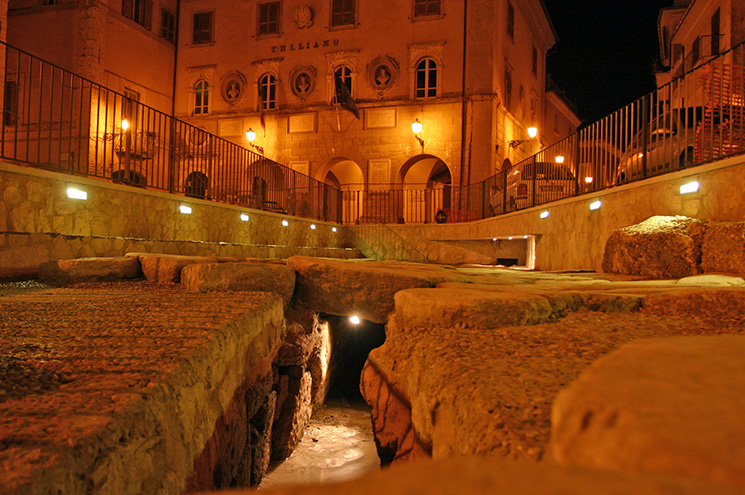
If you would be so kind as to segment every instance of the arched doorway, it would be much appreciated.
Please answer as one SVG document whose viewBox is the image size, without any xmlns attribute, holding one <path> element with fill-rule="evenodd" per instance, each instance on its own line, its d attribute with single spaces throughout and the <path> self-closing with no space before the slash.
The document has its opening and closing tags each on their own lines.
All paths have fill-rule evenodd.
<svg viewBox="0 0 745 495">
<path fill-rule="evenodd" d="M 397 177 L 402 189 L 400 204 L 403 220 L 407 223 L 431 223 L 436 221 L 438 211 L 448 212 L 451 208 L 451 188 L 452 176 L 446 163 L 439 158 L 431 155 L 419 155 L 407 161 L 400 169 Z"/>
<path fill-rule="evenodd" d="M 342 219 L 344 223 L 358 223 L 363 214 L 364 208 L 363 193 L 364 195 L 364 176 L 361 169 L 357 163 L 349 159 L 343 158 L 335 158 L 328 162 L 322 174 L 322 181 L 326 184 L 336 187 L 342 191 Z"/>
<path fill-rule="evenodd" d="M 269 160 L 261 159 L 250 164 L 247 169 L 247 176 L 250 186 L 249 202 L 248 206 L 271 211 L 286 212 L 289 199 L 289 193 L 286 186 L 284 173 L 279 165 Z"/>
</svg>

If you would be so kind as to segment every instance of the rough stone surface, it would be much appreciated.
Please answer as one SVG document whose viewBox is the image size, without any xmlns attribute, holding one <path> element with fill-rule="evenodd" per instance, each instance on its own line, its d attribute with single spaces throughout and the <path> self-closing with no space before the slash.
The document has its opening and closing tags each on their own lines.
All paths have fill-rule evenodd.
<svg viewBox="0 0 745 495">
<path fill-rule="evenodd" d="M 298 373 L 292 373 L 299 376 L 290 376 L 288 389 L 289 393 L 278 409 L 273 429 L 272 442 L 272 460 L 283 460 L 290 455 L 301 439 L 312 413 L 311 374 L 300 369 Z"/>
<path fill-rule="evenodd" d="M 411 419 L 411 406 L 400 391 L 395 391 L 368 360 L 362 372 L 360 389 L 365 399 L 372 407 L 372 418 L 374 435 L 377 451 L 382 465 L 395 464 L 430 457 L 429 453 L 416 437 Z"/>
<path fill-rule="evenodd" d="M 215 263 L 216 259 L 213 257 L 158 254 L 138 253 L 128 253 L 124 256 L 137 258 L 140 262 L 144 276 L 148 281 L 160 284 L 177 283 L 181 282 L 181 271 L 186 266 L 192 264 Z"/>
<path fill-rule="evenodd" d="M 584 371 L 576 381 L 558 395 L 552 411 L 552 453 L 559 463 L 593 466 L 606 469 L 664 473 L 698 477 L 745 488 L 745 424 L 742 419 L 745 402 L 745 336 L 724 335 L 720 336 L 655 339 L 633 342 L 602 358 Z"/>
<path fill-rule="evenodd" d="M 0 492 L 24 494 L 49 493 L 50 486 L 60 493 L 182 494 L 204 450 L 222 443 L 214 440 L 217 426 L 226 411 L 231 411 L 239 390 L 246 382 L 268 373 L 281 341 L 283 314 L 280 300 L 268 294 L 190 294 L 178 286 L 156 286 L 139 282 L 116 282 L 11 294 L 0 297 L 0 388 L 14 392 L 0 397 Z M 216 450 L 214 458 L 221 458 L 223 453 Z"/>
<path fill-rule="evenodd" d="M 354 311 L 366 320 L 384 324 L 394 308 L 394 293 L 404 289 L 423 287 L 433 287 L 439 283 L 449 281 L 463 281 L 468 278 L 451 269 L 408 263 L 384 262 L 376 263 L 333 260 L 294 256 L 287 260 L 287 265 L 297 271 L 297 300 L 298 304 L 331 314 L 346 315 Z"/>
<path fill-rule="evenodd" d="M 701 249 L 707 225 L 698 220 L 680 216 L 667 217 L 654 216 L 636 225 L 613 230 L 606 244 L 602 264 L 603 272 L 632 275 L 639 275 L 656 279 L 678 278 L 700 273 Z"/>
<path fill-rule="evenodd" d="M 95 282 L 132 279 L 138 278 L 142 276 L 140 264 L 137 259 L 124 257 L 120 258 L 88 258 L 60 260 L 43 263 L 40 267 L 39 279 L 52 284 L 68 284 L 84 282 Z"/>
<path fill-rule="evenodd" d="M 271 457 L 271 443 L 277 400 L 277 394 L 274 390 L 267 398 L 265 403 L 250 420 L 251 442 L 251 454 L 252 460 L 249 471 L 251 486 L 258 486 L 269 468 Z"/>
<path fill-rule="evenodd" d="M 192 264 L 184 267 L 181 273 L 181 282 L 188 291 L 193 292 L 224 291 L 251 291 L 270 292 L 280 295 L 286 306 L 292 297 L 295 286 L 295 273 L 293 269 L 283 265 L 270 263 L 212 263 L 208 264 Z"/>
<path fill-rule="evenodd" d="M 320 334 L 312 329 L 306 331 L 298 322 L 288 323 L 286 335 L 278 355 L 276 364 L 279 366 L 299 366 L 306 368 L 311 354 L 318 351 L 321 345 L 321 341 Z"/>
<path fill-rule="evenodd" d="M 666 291 L 649 295 L 644 298 L 643 304 L 646 312 L 659 315 L 674 315 L 695 318 L 726 319 L 730 320 L 734 319 L 745 326 L 745 315 L 742 311 L 745 307 L 745 290 L 701 289 L 688 288 L 680 291 Z"/>
<path fill-rule="evenodd" d="M 702 268 L 704 272 L 745 273 L 745 222 L 724 222 L 720 223 L 709 223 L 703 240 L 702 253 Z"/>
<path fill-rule="evenodd" d="M 469 456 L 402 464 L 342 483 L 293 486 L 264 490 L 260 492 L 269 495 L 477 495 L 491 494 L 502 495 L 610 495 L 628 494 L 649 495 L 734 495 L 742 493 L 740 489 L 692 479 L 655 475 L 642 476 L 631 473 L 620 473 L 577 467 L 564 467 L 549 463 L 508 462 L 492 457 Z M 235 491 L 231 495 L 250 495 L 250 491 Z"/>
</svg>

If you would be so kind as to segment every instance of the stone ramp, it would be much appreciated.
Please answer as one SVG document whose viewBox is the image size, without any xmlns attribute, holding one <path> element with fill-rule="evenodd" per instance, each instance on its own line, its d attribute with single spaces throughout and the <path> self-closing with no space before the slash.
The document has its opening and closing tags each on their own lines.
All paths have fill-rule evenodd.
<svg viewBox="0 0 745 495">
<path fill-rule="evenodd" d="M 177 287 L 160 287 L 122 282 L 114 284 L 93 284 L 0 297 L 0 343 L 2 347 L 0 409 L 0 493 L 100 493 L 121 494 L 150 493 L 182 493 L 223 413 L 227 410 L 249 383 L 271 372 L 271 364 L 281 342 L 283 316 L 281 300 L 268 293 L 190 294 Z M 214 459 L 202 464 L 213 471 L 217 465 Z"/>
</svg>

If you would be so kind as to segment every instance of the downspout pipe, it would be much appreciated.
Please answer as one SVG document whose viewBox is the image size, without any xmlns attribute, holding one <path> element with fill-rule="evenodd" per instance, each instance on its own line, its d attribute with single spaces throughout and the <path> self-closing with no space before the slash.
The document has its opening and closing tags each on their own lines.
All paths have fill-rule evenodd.
<svg viewBox="0 0 745 495">
<path fill-rule="evenodd" d="M 463 191 L 464 181 L 467 177 L 469 184 L 471 175 L 470 164 L 466 163 L 467 157 L 470 161 L 470 156 L 466 150 L 467 123 L 468 109 L 467 107 L 468 97 L 466 93 L 467 81 L 466 73 L 467 65 L 467 47 L 468 25 L 467 19 L 468 17 L 468 0 L 464 0 L 463 43 L 462 80 L 462 86 L 461 147 L 461 168 L 460 179 L 461 193 L 459 198 L 459 202 L 462 208 Z M 467 173 L 463 173 L 467 168 Z"/>
</svg>

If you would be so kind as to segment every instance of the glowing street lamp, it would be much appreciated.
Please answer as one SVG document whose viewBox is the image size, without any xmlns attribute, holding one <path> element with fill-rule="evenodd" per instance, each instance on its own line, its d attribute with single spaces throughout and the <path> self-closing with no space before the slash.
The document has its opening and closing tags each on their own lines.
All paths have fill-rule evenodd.
<svg viewBox="0 0 745 495">
<path fill-rule="evenodd" d="M 264 154 L 264 148 L 253 143 L 256 139 L 256 134 L 251 127 L 245 133 L 246 138 L 250 145 L 252 149 L 253 149 L 257 152 L 262 155 Z"/>
<path fill-rule="evenodd" d="M 418 141 L 422 149 L 423 153 L 425 144 L 424 140 L 418 135 L 421 133 L 423 128 L 423 124 L 416 117 L 411 126 L 412 131 L 415 135 L 415 137 Z"/>
<path fill-rule="evenodd" d="M 555 157 L 555 162 L 558 164 L 563 164 L 565 160 L 565 158 L 563 155 L 559 155 Z"/>
<path fill-rule="evenodd" d="M 527 142 L 533 139 L 537 136 L 538 131 L 535 126 L 530 126 L 527 130 L 528 135 L 530 139 L 514 140 L 509 140 L 509 147 L 516 148 L 522 144 L 522 143 Z"/>
</svg>

